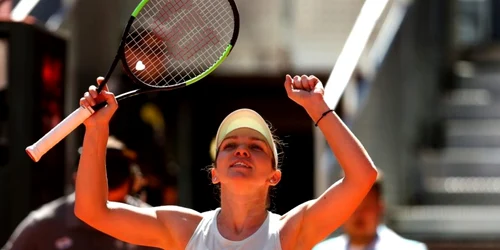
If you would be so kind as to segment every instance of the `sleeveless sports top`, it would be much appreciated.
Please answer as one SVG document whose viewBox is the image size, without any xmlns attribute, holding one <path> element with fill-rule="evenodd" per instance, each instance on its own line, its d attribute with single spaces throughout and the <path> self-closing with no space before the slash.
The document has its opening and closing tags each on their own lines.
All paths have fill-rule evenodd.
<svg viewBox="0 0 500 250">
<path fill-rule="evenodd" d="M 217 225 L 217 216 L 220 212 L 220 208 L 202 213 L 203 217 L 193 234 L 185 250 L 266 250 L 281 250 L 279 234 L 279 215 L 269 212 L 267 218 L 258 230 L 250 236 L 243 240 L 239 241 L 232 241 L 225 238 L 219 232 Z"/>
</svg>

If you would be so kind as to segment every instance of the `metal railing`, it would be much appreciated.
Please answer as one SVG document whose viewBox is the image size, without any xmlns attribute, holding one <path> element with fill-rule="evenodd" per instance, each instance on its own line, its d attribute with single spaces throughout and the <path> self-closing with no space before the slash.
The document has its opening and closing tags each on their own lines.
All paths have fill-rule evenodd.
<svg viewBox="0 0 500 250">
<path fill-rule="evenodd" d="M 385 56 L 400 26 L 410 1 L 366 0 L 339 56 L 333 68 L 325 87 L 325 99 L 330 107 L 335 108 L 341 101 L 343 105 L 343 119 L 349 124 L 354 118 L 358 110 L 362 108 L 366 94 L 369 89 L 371 80 L 375 77 L 378 67 Z M 314 129 L 315 143 L 315 193 L 316 197 L 326 190 L 337 177 L 339 172 L 335 158 L 331 153 L 323 135 L 319 129 Z M 365 82 L 362 86 L 358 85 L 355 72 L 362 75 Z M 377 22 L 382 22 L 381 29 L 377 31 L 375 30 Z M 369 44 L 370 37 L 375 37 L 373 44 Z M 387 15 L 383 15 L 388 8 Z"/>
</svg>

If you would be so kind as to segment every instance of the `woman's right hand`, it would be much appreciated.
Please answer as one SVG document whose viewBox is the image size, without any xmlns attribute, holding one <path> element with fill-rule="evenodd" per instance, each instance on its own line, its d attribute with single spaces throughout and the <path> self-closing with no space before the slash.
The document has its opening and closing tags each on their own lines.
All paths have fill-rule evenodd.
<svg viewBox="0 0 500 250">
<path fill-rule="evenodd" d="M 97 126 L 107 126 L 111 118 L 118 107 L 117 101 L 113 93 L 109 91 L 108 87 L 104 86 L 102 90 L 98 95 L 97 91 L 97 87 L 93 85 L 89 87 L 89 89 L 80 100 L 80 105 L 86 108 L 90 108 L 95 105 L 103 102 L 107 102 L 107 105 L 96 112 L 84 121 L 84 124 L 87 128 Z M 104 79 L 103 77 L 97 77 L 97 84 L 100 85 Z"/>
</svg>

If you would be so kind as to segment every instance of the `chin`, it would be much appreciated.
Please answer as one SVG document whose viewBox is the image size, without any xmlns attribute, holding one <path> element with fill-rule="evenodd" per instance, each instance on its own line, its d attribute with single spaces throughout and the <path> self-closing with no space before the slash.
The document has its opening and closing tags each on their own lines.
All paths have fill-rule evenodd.
<svg viewBox="0 0 500 250">
<path fill-rule="evenodd" d="M 251 171 L 245 170 L 242 171 L 240 170 L 233 171 L 235 170 L 231 171 L 228 171 L 226 178 L 229 180 L 238 181 L 244 181 L 255 180 L 255 176 L 253 175 Z"/>
<path fill-rule="evenodd" d="M 254 190 L 262 186 L 263 181 L 259 181 L 254 178 L 249 176 L 236 175 L 234 176 L 228 176 L 226 180 L 226 185 L 231 187 L 232 188 L 236 188 L 240 189 L 244 191 Z"/>
<path fill-rule="evenodd" d="M 228 179 L 228 184 L 229 184 L 233 186 L 237 185 L 238 186 L 247 187 L 251 185 L 254 185 L 255 181 L 255 180 L 249 177 L 245 176 L 230 176 Z"/>
</svg>

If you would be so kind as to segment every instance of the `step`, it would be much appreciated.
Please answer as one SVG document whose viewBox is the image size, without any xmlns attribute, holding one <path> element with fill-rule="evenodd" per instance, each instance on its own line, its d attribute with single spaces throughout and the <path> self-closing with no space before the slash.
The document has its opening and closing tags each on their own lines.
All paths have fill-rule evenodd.
<svg viewBox="0 0 500 250">
<path fill-rule="evenodd" d="M 443 105 L 441 112 L 442 117 L 446 119 L 500 119 L 500 103 L 493 103 L 486 105 Z"/>
<path fill-rule="evenodd" d="M 479 76 L 472 78 L 460 78 L 456 79 L 456 87 L 460 89 L 483 89 L 489 91 L 496 94 L 500 94 L 500 73 L 496 74 L 498 75 L 485 75 Z"/>
<path fill-rule="evenodd" d="M 466 120 L 456 119 L 454 120 L 449 120 L 445 121 L 445 145 L 451 147 L 500 147 L 500 119 L 474 119 Z"/>
<path fill-rule="evenodd" d="M 422 174 L 423 175 L 429 177 L 449 177 L 451 176 L 459 178 L 466 177 L 476 177 L 480 178 L 489 177 L 500 177 L 500 165 L 496 164 L 427 164 L 421 163 L 419 164 Z M 475 181 L 471 179 L 470 181 Z"/>
<path fill-rule="evenodd" d="M 391 226 L 400 233 L 406 235 L 412 235 L 418 238 L 424 238 L 430 240 L 434 239 L 455 238 L 459 238 L 463 240 L 497 239 L 500 234 L 500 206 L 491 206 L 469 205 L 465 206 L 449 205 L 435 205 L 433 206 L 400 206 L 389 208 L 388 215 L 390 216 Z"/>
<path fill-rule="evenodd" d="M 454 107 L 481 106 L 485 106 L 495 104 L 495 102 L 500 102 L 500 92 L 497 93 L 483 88 L 457 88 L 445 94 L 443 97 L 442 105 L 445 105 Z"/>
<path fill-rule="evenodd" d="M 453 176 L 449 177 L 423 176 L 423 187 L 424 191 L 423 200 L 425 204 L 450 205 L 500 205 L 500 177 L 476 177 L 463 177 Z"/>
<path fill-rule="evenodd" d="M 491 195 L 500 196 L 500 177 L 491 177 L 487 176 L 481 177 L 473 176 L 469 177 L 449 176 L 444 177 L 432 176 L 422 176 L 423 182 L 423 186 L 425 191 L 433 194 L 454 194 L 467 196 L 468 195 Z"/>
<path fill-rule="evenodd" d="M 474 77 L 486 75 L 495 75 L 500 73 L 500 63 L 498 62 L 495 63 L 491 62 L 478 62 L 466 61 L 462 60 L 456 62 L 454 66 L 454 72 L 456 76 L 461 77 Z"/>
<path fill-rule="evenodd" d="M 477 194 L 441 193 L 436 193 L 424 192 L 421 199 L 422 204 L 431 205 L 486 205 L 484 206 L 491 205 L 495 205 L 500 206 L 500 194 L 483 194 L 485 193 Z"/>
<path fill-rule="evenodd" d="M 445 146 L 452 147 L 500 147 L 500 136 L 465 136 L 467 135 L 460 136 L 456 135 L 458 136 L 447 136 L 445 139 Z"/>
<path fill-rule="evenodd" d="M 481 164 L 500 165 L 500 147 L 479 148 L 473 147 L 448 147 L 440 150 L 428 149 L 423 150 L 419 153 L 419 157 L 421 164 L 443 165 L 450 164 L 462 164 L 476 165 Z"/>
</svg>

